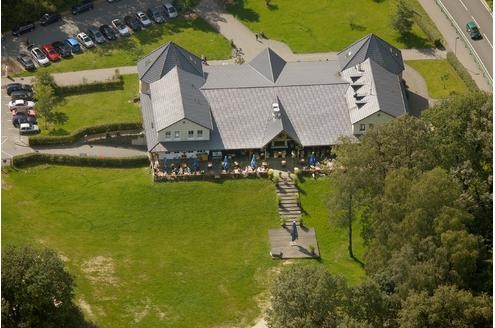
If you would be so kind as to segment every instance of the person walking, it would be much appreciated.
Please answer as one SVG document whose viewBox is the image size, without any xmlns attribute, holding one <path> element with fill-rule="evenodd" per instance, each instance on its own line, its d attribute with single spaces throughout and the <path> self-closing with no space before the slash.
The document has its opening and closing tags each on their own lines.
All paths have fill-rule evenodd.
<svg viewBox="0 0 495 328">
<path fill-rule="evenodd" d="M 293 246 L 297 243 L 295 242 L 298 238 L 298 234 L 296 221 L 294 220 L 292 224 L 291 230 L 290 235 L 291 233 L 291 246 Z"/>
</svg>

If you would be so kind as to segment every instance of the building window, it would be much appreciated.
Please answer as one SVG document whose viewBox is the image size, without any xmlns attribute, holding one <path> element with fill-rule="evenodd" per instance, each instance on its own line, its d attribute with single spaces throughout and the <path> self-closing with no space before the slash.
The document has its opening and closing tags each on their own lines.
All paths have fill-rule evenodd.
<svg viewBox="0 0 495 328">
<path fill-rule="evenodd" d="M 197 136 L 198 138 L 202 138 L 203 134 L 203 130 L 197 130 Z"/>
<path fill-rule="evenodd" d="M 188 133 L 188 138 L 193 138 L 194 136 L 194 131 L 193 130 L 189 130 Z"/>
<path fill-rule="evenodd" d="M 360 124 L 360 129 L 358 130 L 362 132 L 366 130 L 366 125 L 364 124 Z"/>
<path fill-rule="evenodd" d="M 171 137 L 171 133 L 172 132 L 169 131 L 165 132 L 165 137 L 166 139 L 170 139 Z"/>
<path fill-rule="evenodd" d="M 180 131 L 175 131 L 174 136 L 175 134 L 175 138 L 180 138 Z"/>
</svg>

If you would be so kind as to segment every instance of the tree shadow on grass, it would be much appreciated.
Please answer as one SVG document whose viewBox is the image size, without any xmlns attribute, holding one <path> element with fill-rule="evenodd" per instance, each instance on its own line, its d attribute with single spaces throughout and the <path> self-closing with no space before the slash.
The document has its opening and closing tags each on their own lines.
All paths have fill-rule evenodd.
<svg viewBox="0 0 495 328">
<path fill-rule="evenodd" d="M 231 5 L 227 6 L 228 11 L 236 17 L 244 21 L 253 22 L 258 22 L 259 20 L 259 14 L 255 11 L 251 9 L 247 8 L 245 8 L 244 0 L 237 0 Z"/>
<path fill-rule="evenodd" d="M 425 48 L 430 48 L 433 46 L 431 42 L 427 39 L 410 32 L 407 32 L 396 39 L 397 41 L 402 43 L 406 45 L 407 48 L 414 48 L 418 49 Z"/>
<path fill-rule="evenodd" d="M 271 11 L 277 10 L 279 9 L 278 5 L 270 3 L 268 5 L 267 3 L 267 8 Z"/>
<path fill-rule="evenodd" d="M 61 125 L 65 124 L 68 120 L 68 116 L 66 113 L 62 112 L 53 112 L 52 115 L 52 121 L 57 125 Z"/>
</svg>

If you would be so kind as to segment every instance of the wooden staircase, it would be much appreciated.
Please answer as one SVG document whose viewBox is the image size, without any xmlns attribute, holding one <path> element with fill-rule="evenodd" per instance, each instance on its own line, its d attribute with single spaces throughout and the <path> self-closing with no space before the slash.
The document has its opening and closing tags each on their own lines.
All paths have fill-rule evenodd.
<svg viewBox="0 0 495 328">
<path fill-rule="evenodd" d="M 280 217 L 284 220 L 285 224 L 290 226 L 295 219 L 297 225 L 300 225 L 301 217 L 301 208 L 299 205 L 299 194 L 298 190 L 293 181 L 289 178 L 283 178 L 277 183 L 276 188 L 277 194 L 279 198 L 279 213 Z"/>
</svg>

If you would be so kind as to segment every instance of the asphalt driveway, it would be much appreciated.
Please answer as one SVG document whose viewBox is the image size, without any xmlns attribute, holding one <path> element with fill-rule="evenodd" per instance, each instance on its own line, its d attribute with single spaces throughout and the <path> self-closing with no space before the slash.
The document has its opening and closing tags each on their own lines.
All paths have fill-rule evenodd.
<svg viewBox="0 0 495 328">
<path fill-rule="evenodd" d="M 69 36 L 73 36 L 81 31 L 85 31 L 92 25 L 99 27 L 103 24 L 110 24 L 113 19 L 118 18 L 122 19 L 127 15 L 132 15 L 139 11 L 145 11 L 149 8 L 157 5 L 161 5 L 164 1 L 156 0 L 123 0 L 112 3 L 101 0 L 94 2 L 94 9 L 78 15 L 73 15 L 69 12 L 62 13 L 63 18 L 62 21 L 44 27 L 37 23 L 34 31 L 22 35 L 18 37 L 14 37 L 10 32 L 6 33 L 5 38 L 2 42 L 2 56 L 16 56 L 21 50 L 25 50 L 25 42 L 27 38 L 31 44 L 36 44 L 40 45 L 64 39 Z"/>
</svg>

